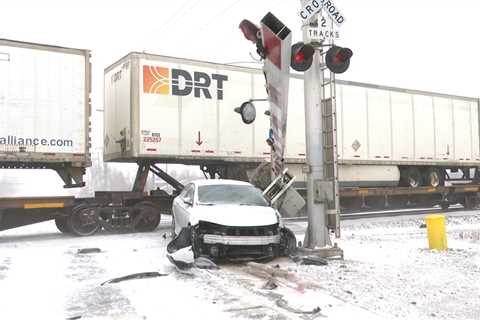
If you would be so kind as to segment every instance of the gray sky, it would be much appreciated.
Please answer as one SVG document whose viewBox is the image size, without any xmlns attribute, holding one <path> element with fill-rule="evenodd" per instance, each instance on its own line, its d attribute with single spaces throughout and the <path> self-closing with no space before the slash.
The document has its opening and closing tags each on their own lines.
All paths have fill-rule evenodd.
<svg viewBox="0 0 480 320">
<path fill-rule="evenodd" d="M 100 1 L 17 0 L 2 5 L 2 17 L 0 21 L 0 37 L 19 40 L 90 49 L 93 57 L 93 88 L 92 97 L 94 109 L 101 109 L 103 102 L 103 69 L 130 51 L 145 51 L 153 53 L 224 63 L 251 60 L 249 53 L 255 51 L 252 44 L 244 39 L 238 27 L 239 22 L 245 18 L 257 23 L 269 10 L 293 30 L 293 42 L 301 39 L 299 11 L 300 0 L 226 0 L 222 1 L 204 0 L 151 1 L 147 0 L 125 1 L 104 0 Z M 444 0 L 404 0 L 400 1 L 370 0 L 334 0 L 347 20 L 340 31 L 341 39 L 337 43 L 351 48 L 354 52 L 350 69 L 339 78 L 349 80 L 476 97 L 480 97 L 480 60 L 476 58 L 480 49 L 479 41 L 475 33 L 480 31 L 480 2 L 469 0 L 448 1 Z"/>
<path fill-rule="evenodd" d="M 95 71 L 95 98 L 101 92 L 102 72 L 104 67 L 131 51 L 141 51 L 218 62 L 245 61 L 250 60 L 249 53 L 254 51 L 253 46 L 242 37 L 237 24 L 245 17 L 257 23 L 268 10 L 273 13 L 292 29 L 294 41 L 300 40 L 300 0 L 226 0 L 222 1 L 204 0 L 150 1 L 146 0 L 126 1 L 97 1 L 17 0 L 6 6 L 2 4 L 2 18 L 0 22 L 0 37 L 91 49 Z M 370 0 L 334 0 L 347 19 L 341 30 L 341 40 L 337 43 L 353 48 L 354 54 L 349 72 L 342 75 L 343 79 L 472 96 L 480 96 L 479 81 L 480 62 L 476 57 L 480 47 L 475 33 L 480 31 L 480 5 L 478 1 L 466 0 L 449 1 L 439 0 L 404 0 L 400 1 Z"/>
<path fill-rule="evenodd" d="M 145 51 L 153 53 L 222 63 L 251 60 L 249 53 L 255 51 L 253 45 L 245 39 L 238 28 L 239 22 L 245 18 L 257 23 L 269 10 L 293 30 L 293 42 L 301 39 L 299 11 L 300 0 L 188 0 L 166 1 L 159 0 L 113 1 L 17 0 L 2 4 L 0 24 L 0 38 L 43 43 L 92 50 L 93 86 L 92 92 L 93 110 L 103 108 L 103 69 L 131 51 Z M 333 0 L 347 19 L 340 31 L 341 40 L 336 43 L 351 48 L 354 53 L 349 70 L 338 78 L 348 80 L 476 97 L 480 97 L 480 61 L 477 57 L 480 50 L 477 34 L 480 30 L 480 2 L 471 0 L 404 0 L 400 1 L 378 0 Z M 93 112 L 94 145 L 102 146 L 101 113 Z"/>
</svg>

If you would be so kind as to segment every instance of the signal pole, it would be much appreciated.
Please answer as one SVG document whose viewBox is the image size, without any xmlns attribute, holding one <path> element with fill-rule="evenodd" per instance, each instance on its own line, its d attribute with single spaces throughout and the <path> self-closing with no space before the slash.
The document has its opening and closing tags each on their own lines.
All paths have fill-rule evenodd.
<svg viewBox="0 0 480 320">
<path fill-rule="evenodd" d="M 307 204 L 308 226 L 304 241 L 304 246 L 313 249 L 317 247 L 324 247 L 331 244 L 330 238 L 327 227 L 327 215 L 325 202 L 315 202 L 315 181 L 324 181 L 323 136 L 323 121 L 322 102 L 324 98 L 321 88 L 322 83 L 324 83 L 323 74 L 320 69 L 320 55 L 322 47 L 316 48 L 313 57 L 312 67 L 304 72 L 304 91 L 305 113 L 306 154 L 307 191 Z M 307 34 L 308 24 L 302 27 L 304 44 L 310 41 Z M 302 7 L 305 4 L 306 0 L 301 0 Z M 317 22 L 317 18 L 313 18 L 312 22 Z"/>
</svg>

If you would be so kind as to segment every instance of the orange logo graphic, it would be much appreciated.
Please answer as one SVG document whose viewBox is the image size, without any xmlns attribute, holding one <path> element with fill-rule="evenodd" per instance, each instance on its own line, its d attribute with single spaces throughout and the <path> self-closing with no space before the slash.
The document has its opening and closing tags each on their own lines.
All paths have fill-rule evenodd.
<svg viewBox="0 0 480 320">
<path fill-rule="evenodd" d="M 162 94 L 166 95 L 169 94 L 169 69 L 167 68 L 151 66 L 143 65 L 143 93 Z"/>
</svg>

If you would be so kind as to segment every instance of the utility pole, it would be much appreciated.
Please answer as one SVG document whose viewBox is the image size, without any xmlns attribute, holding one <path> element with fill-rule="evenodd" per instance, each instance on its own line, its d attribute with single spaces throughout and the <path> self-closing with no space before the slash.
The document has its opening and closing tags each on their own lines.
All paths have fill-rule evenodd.
<svg viewBox="0 0 480 320">
<path fill-rule="evenodd" d="M 304 246 L 308 248 L 323 247 L 331 244 L 327 226 L 326 204 L 323 202 L 315 202 L 315 181 L 319 181 L 324 180 L 323 137 L 323 114 L 322 110 L 323 92 L 320 85 L 324 82 L 323 73 L 320 69 L 320 53 L 321 47 L 315 49 L 312 65 L 309 69 L 304 72 L 304 85 L 305 119 L 306 151 L 307 196 L 307 204 L 308 226 L 304 241 Z M 303 41 L 306 43 L 310 41 L 307 34 L 308 24 L 302 27 L 303 37 Z M 307 1 L 301 0 L 302 6 Z M 316 16 L 313 21 L 313 23 L 317 22 Z"/>
</svg>

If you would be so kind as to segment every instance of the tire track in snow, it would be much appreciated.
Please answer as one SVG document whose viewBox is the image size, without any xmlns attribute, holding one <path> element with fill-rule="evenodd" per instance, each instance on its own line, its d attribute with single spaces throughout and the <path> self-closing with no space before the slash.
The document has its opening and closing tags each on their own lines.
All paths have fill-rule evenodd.
<svg viewBox="0 0 480 320">
<path fill-rule="evenodd" d="M 286 288 L 281 285 L 274 291 L 261 289 L 267 280 L 260 279 L 243 272 L 241 266 L 230 266 L 221 266 L 219 271 L 212 271 L 202 270 L 202 278 L 207 286 L 211 288 L 212 298 L 223 303 L 225 307 L 224 311 L 232 313 L 232 317 L 243 319 L 311 319 L 320 316 L 319 314 L 314 315 L 308 314 L 296 314 L 277 306 L 277 301 L 292 293 L 299 294 L 290 288 Z M 305 310 L 310 310 L 314 308 L 308 308 Z"/>
<path fill-rule="evenodd" d="M 69 318 L 70 317 L 82 316 L 82 319 L 106 316 L 111 317 L 124 317 L 127 315 L 135 316 L 135 311 L 130 302 L 122 293 L 120 288 L 108 285 L 104 286 L 99 286 L 109 276 L 104 268 L 100 267 L 99 260 L 108 258 L 101 253 L 91 254 L 79 254 L 68 252 L 67 254 L 72 255 L 70 263 L 67 269 L 66 275 L 70 280 L 75 289 L 67 299 L 65 310 Z"/>
</svg>

